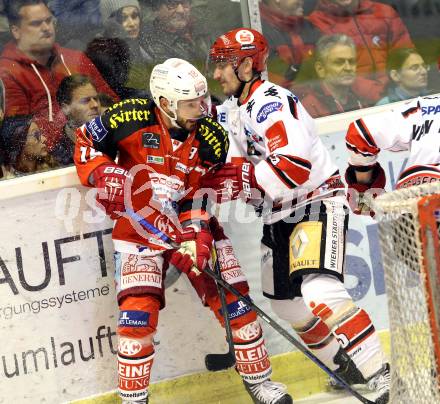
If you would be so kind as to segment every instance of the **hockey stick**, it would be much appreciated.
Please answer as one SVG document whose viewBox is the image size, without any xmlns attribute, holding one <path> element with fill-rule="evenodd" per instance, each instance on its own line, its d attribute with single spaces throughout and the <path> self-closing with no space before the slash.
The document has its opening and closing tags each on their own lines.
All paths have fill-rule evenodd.
<svg viewBox="0 0 440 404">
<path fill-rule="evenodd" d="M 235 357 L 235 351 L 233 343 L 232 331 L 230 323 L 229 313 L 227 308 L 227 304 L 225 296 L 225 290 L 216 280 L 216 284 L 221 303 L 221 309 L 225 324 L 226 337 L 228 344 L 228 352 L 223 354 L 210 353 L 205 356 L 205 365 L 208 371 L 218 371 L 227 369 L 235 365 L 236 360 Z M 215 272 L 220 279 L 221 277 L 221 271 L 216 246 L 214 241 L 213 254 L 212 252 L 214 262 Z"/>
<path fill-rule="evenodd" d="M 222 288 L 216 283 L 222 307 L 222 311 L 225 323 L 226 338 L 228 343 L 228 352 L 220 354 L 212 353 L 205 355 L 205 365 L 208 371 L 218 371 L 227 369 L 235 365 L 235 350 L 233 345 L 232 332 L 226 301 L 223 288 Z M 150 232 L 156 237 L 165 242 L 174 246 L 175 243 L 164 233 L 158 229 L 148 221 L 141 216 L 130 209 L 126 209 L 127 214 L 144 228 Z M 217 250 L 214 243 L 214 247 L 212 252 L 214 265 L 217 273 L 221 276 L 221 272 L 218 260 Z"/>
<path fill-rule="evenodd" d="M 252 309 L 267 323 L 286 339 L 327 374 L 338 381 L 344 388 L 347 391 L 364 404 L 375 404 L 375 402 L 369 400 L 361 395 L 355 390 L 343 379 L 329 368 L 318 358 L 306 348 L 274 320 L 250 300 L 233 287 L 230 285 L 209 268 L 205 268 L 203 271 L 213 278 L 217 283 L 219 285 L 233 294 Z M 128 211 L 128 215 L 157 237 L 171 245 L 175 245 L 175 243 L 172 239 L 149 222 L 132 211 Z"/>
<path fill-rule="evenodd" d="M 246 304 L 260 316 L 267 323 L 286 339 L 311 360 L 330 376 L 334 378 L 349 392 L 360 401 L 366 404 L 373 404 L 374 402 L 369 400 L 361 395 L 356 391 L 338 375 L 329 368 L 319 359 L 315 355 L 310 352 L 287 331 L 248 298 L 243 295 L 232 286 L 222 279 L 217 276 L 217 274 L 207 267 L 203 271 L 213 278 L 221 286 L 233 294 L 241 301 Z"/>
</svg>

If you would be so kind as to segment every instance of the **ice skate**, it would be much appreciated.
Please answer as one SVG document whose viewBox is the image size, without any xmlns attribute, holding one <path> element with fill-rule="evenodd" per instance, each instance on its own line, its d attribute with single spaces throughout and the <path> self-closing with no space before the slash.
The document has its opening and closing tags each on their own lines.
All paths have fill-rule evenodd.
<svg viewBox="0 0 440 404">
<path fill-rule="evenodd" d="M 336 355 L 335 354 L 334 362 L 340 366 L 334 373 L 343 379 L 348 385 L 363 384 L 367 383 L 359 370 L 354 363 L 343 349 L 340 349 Z M 344 388 L 342 384 L 338 382 L 335 378 L 329 377 L 327 385 L 331 389 L 336 390 L 340 390 Z"/>
<path fill-rule="evenodd" d="M 270 380 L 265 381 L 257 384 L 250 384 L 244 381 L 244 384 L 247 391 L 255 404 L 292 404 L 293 402 L 292 397 L 287 393 L 287 389 L 285 385 L 280 383 L 274 382 Z"/>
<path fill-rule="evenodd" d="M 367 385 L 370 390 L 378 392 L 379 394 L 378 398 L 376 398 L 375 403 L 378 404 L 385 404 L 389 402 L 389 394 L 391 377 L 390 370 L 390 365 L 387 363 L 383 365 L 382 370 L 380 370 L 367 381 Z"/>
</svg>

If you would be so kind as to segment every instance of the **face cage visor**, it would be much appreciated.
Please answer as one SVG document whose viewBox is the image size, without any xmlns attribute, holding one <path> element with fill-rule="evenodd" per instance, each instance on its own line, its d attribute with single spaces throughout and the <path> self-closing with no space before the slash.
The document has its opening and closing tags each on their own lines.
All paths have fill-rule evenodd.
<svg viewBox="0 0 440 404">
<path fill-rule="evenodd" d="M 241 62 L 240 58 L 232 52 L 216 52 L 215 55 L 212 51 L 208 57 L 206 61 L 206 66 L 205 68 L 206 76 L 213 79 L 214 72 L 217 67 L 221 69 L 225 68 L 229 63 L 235 71 Z"/>
</svg>

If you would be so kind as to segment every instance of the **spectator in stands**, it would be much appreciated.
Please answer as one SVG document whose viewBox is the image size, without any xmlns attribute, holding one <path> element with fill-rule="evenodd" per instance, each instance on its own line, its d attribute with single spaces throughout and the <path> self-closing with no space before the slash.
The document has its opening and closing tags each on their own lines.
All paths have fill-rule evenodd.
<svg viewBox="0 0 440 404">
<path fill-rule="evenodd" d="M 24 137 L 19 139 L 14 139 L 17 148 L 8 156 L 14 155 L 14 164 L 10 171 L 15 175 L 40 171 L 56 168 L 59 166 L 56 161 L 50 154 L 47 147 L 47 139 L 42 132 L 36 123 L 31 122 Z"/>
<path fill-rule="evenodd" d="M 65 119 L 55 98 L 55 94 L 60 83 L 63 78 L 74 73 L 79 73 L 91 76 L 99 92 L 104 92 L 115 98 L 115 94 L 101 76 L 93 64 L 82 52 L 60 47 L 55 41 L 54 17 L 43 0 L 15 0 L 9 3 L 7 11 L 8 19 L 13 40 L 6 45 L 0 57 L 0 77 L 4 83 L 6 94 L 6 101 L 5 118 L 1 132 L 9 164 L 14 165 L 18 154 L 29 137 L 29 133 L 38 133 L 37 140 L 44 139 L 44 144 L 48 152 L 54 148 L 60 138 Z M 32 123 L 38 130 L 28 131 Z"/>
<path fill-rule="evenodd" d="M 391 102 L 395 102 L 426 95 L 428 94 L 428 73 L 430 66 L 426 65 L 421 55 L 414 48 L 401 48 L 392 50 L 389 55 L 387 62 L 387 70 L 391 80 L 388 86 L 387 95 L 378 102 L 377 105 L 383 105 Z"/>
<path fill-rule="evenodd" d="M 122 38 L 96 38 L 87 46 L 86 53 L 87 57 L 91 60 L 103 76 L 106 77 L 107 81 L 111 87 L 121 99 L 130 98 L 148 98 L 149 94 L 146 90 L 133 88 L 126 85 L 129 77 L 130 67 L 131 63 L 130 58 L 130 52 L 127 44 Z M 144 76 L 146 82 L 149 76 Z"/>
<path fill-rule="evenodd" d="M 152 51 L 152 55 L 155 63 L 160 63 L 169 58 L 175 57 L 187 60 L 194 64 L 199 65 L 203 65 L 210 48 L 211 40 L 211 35 L 204 24 L 195 22 L 192 15 L 192 7 L 191 0 L 151 0 L 154 19 L 145 32 L 145 36 L 144 40 L 149 44 Z"/>
<path fill-rule="evenodd" d="M 56 94 L 56 98 L 67 120 L 67 122 L 63 129 L 63 135 L 55 148 L 51 153 L 61 166 L 69 165 L 73 163 L 73 157 L 75 141 L 75 130 L 82 125 L 100 115 L 101 107 L 99 98 L 95 87 L 88 76 L 77 74 L 66 77 L 62 80 Z"/>
<path fill-rule="evenodd" d="M 344 34 L 352 37 L 357 47 L 357 63 L 359 80 L 356 81 L 356 86 L 361 94 L 370 101 L 377 102 L 384 92 L 388 79 L 385 69 L 388 53 L 391 49 L 401 47 L 413 47 L 412 42 L 407 30 L 397 13 L 391 6 L 369 0 L 320 0 L 315 10 L 309 17 L 311 22 L 324 34 Z"/>
<path fill-rule="evenodd" d="M 270 58 L 269 73 L 276 82 L 288 88 L 298 75 L 302 62 L 311 57 L 316 43 L 321 33 L 304 17 L 304 0 L 263 0 L 260 4 L 260 9 L 263 32 L 269 43 L 270 49 Z"/>
<path fill-rule="evenodd" d="M 88 42 L 93 39 L 102 28 L 102 24 L 99 6 L 99 0 L 47 0 L 48 5 L 57 20 L 57 41 L 67 47 L 83 50 Z"/>
<path fill-rule="evenodd" d="M 302 97 L 300 94 L 301 101 L 309 113 L 314 117 L 319 117 L 348 111 L 365 107 L 367 102 L 353 90 L 353 84 L 356 79 L 356 47 L 352 39 L 346 35 L 335 34 L 321 37 L 316 46 L 315 61 L 314 67 L 317 75 L 320 80 L 316 83 L 308 85 Z"/>
<path fill-rule="evenodd" d="M 0 0 L 0 51 L 2 50 L 5 43 L 10 40 L 10 34 L 8 22 L 6 15 L 5 8 L 5 2 L 4 0 Z"/>
<path fill-rule="evenodd" d="M 391 5 L 395 8 L 407 28 L 416 48 L 426 63 L 433 66 L 436 62 L 440 54 L 440 0 L 380 0 Z M 431 89 L 435 92 L 440 92 L 440 76 L 433 67 L 428 74 L 428 81 Z"/>
<path fill-rule="evenodd" d="M 104 30 L 101 36 L 105 38 L 119 38 L 124 40 L 128 46 L 130 54 L 130 66 L 127 86 L 142 89 L 148 89 L 148 81 L 145 77 L 149 77 L 150 71 L 146 65 L 152 63 L 152 57 L 148 42 L 141 41 L 142 21 L 140 7 L 138 0 L 100 0 L 100 7 Z"/>
</svg>

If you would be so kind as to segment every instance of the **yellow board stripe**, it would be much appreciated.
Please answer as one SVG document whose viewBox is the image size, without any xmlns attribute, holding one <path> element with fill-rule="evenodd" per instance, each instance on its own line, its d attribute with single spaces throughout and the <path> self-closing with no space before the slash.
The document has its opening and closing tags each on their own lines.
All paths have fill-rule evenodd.
<svg viewBox="0 0 440 404">
<path fill-rule="evenodd" d="M 205 372 L 183 376 L 173 379 L 163 381 L 150 385 L 151 404 L 250 404 L 251 400 L 245 391 L 240 378 L 233 369 L 219 372 Z M 296 351 L 271 357 L 272 366 L 274 370 L 272 380 L 286 384 L 289 392 L 294 399 L 299 399 L 326 391 L 327 379 L 326 374 L 300 352 Z M 116 391 L 105 394 L 73 402 L 77 404 L 120 404 Z M 389 331 L 380 331 L 379 335 L 386 355 L 389 355 L 390 350 Z"/>
</svg>

